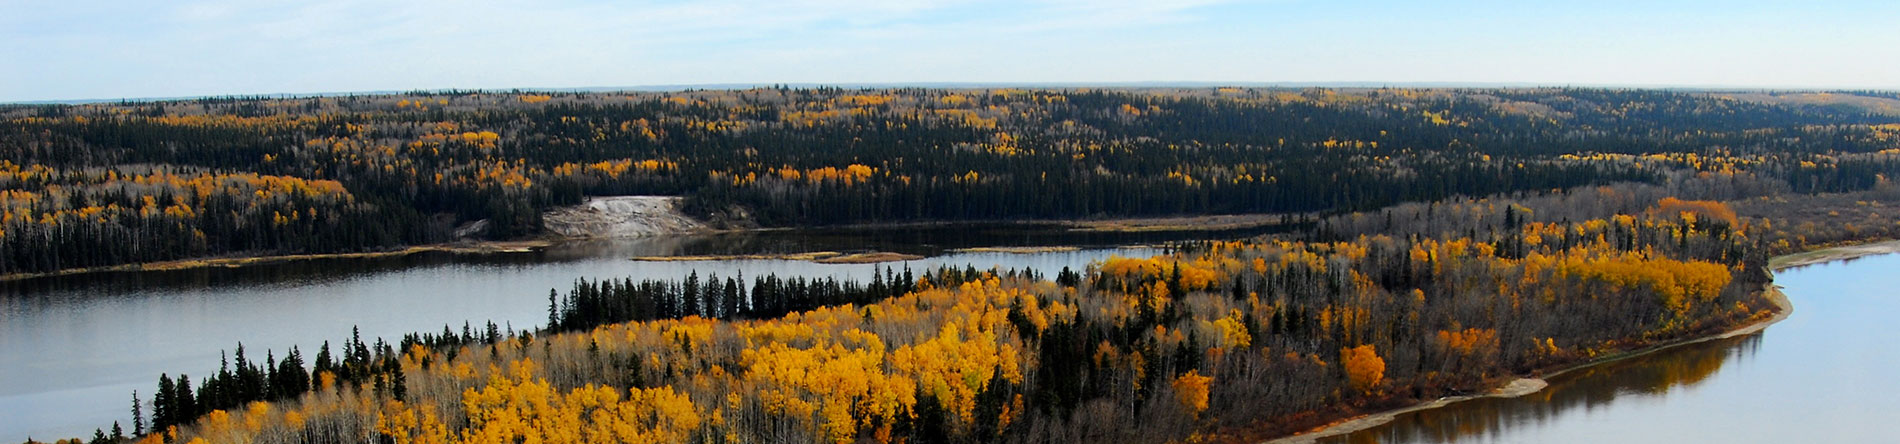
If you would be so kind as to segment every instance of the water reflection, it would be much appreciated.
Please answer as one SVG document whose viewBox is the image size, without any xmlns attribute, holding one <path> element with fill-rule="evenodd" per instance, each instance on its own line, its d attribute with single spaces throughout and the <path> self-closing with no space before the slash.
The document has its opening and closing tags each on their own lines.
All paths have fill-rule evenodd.
<svg viewBox="0 0 1900 444">
<path fill-rule="evenodd" d="M 1618 402 L 1644 402 L 1640 398 L 1663 399 L 1670 391 L 1696 387 L 1717 373 L 1726 363 L 1752 360 L 1760 346 L 1760 334 L 1694 344 L 1670 351 L 1667 359 L 1630 359 L 1582 369 L 1550 379 L 1554 387 L 1515 399 L 1477 399 L 1443 408 L 1402 415 L 1386 425 L 1370 431 L 1322 441 L 1328 443 L 1374 444 L 1382 443 L 1494 442 L 1515 429 L 1543 427 L 1557 417 L 1574 412 L 1585 414 Z"/>
</svg>

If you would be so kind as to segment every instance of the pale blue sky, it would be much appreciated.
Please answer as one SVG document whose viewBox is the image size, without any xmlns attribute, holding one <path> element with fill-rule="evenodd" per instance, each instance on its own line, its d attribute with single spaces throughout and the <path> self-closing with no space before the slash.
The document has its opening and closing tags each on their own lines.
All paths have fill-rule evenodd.
<svg viewBox="0 0 1900 444">
<path fill-rule="evenodd" d="M 1601 1 L 1579 2 L 1455 0 L 1428 2 L 1321 0 L 1222 1 L 1056 0 L 992 1 L 931 0 L 479 1 L 440 0 L 295 2 L 267 0 L 99 1 L 0 0 L 0 101 L 466 88 L 490 89 L 744 83 L 1071 82 L 1211 81 L 1218 82 L 1456 82 L 1568 85 L 1711 86 L 1900 89 L 1900 1 Z"/>
</svg>

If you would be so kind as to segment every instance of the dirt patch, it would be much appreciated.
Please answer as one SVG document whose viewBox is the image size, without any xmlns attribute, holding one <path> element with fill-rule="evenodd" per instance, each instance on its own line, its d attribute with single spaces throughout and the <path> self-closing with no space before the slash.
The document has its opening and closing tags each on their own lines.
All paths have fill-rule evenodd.
<svg viewBox="0 0 1900 444">
<path fill-rule="evenodd" d="M 866 253 L 849 254 L 816 260 L 814 262 L 825 264 L 863 264 L 905 261 L 921 259 L 924 257 L 917 255 L 887 252 L 872 252 Z"/>
<path fill-rule="evenodd" d="M 551 234 L 569 238 L 626 238 L 704 232 L 709 230 L 705 224 L 678 211 L 679 197 L 667 196 L 608 196 L 589 198 L 585 204 L 555 209 L 543 214 L 543 226 Z"/>
</svg>

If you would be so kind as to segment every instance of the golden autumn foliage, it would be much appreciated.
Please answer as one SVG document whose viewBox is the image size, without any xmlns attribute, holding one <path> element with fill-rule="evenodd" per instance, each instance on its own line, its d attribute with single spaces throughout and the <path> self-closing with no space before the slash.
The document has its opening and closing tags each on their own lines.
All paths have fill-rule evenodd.
<svg viewBox="0 0 1900 444">
<path fill-rule="evenodd" d="M 619 389 L 590 385 L 562 392 L 551 389 L 548 382 L 532 377 L 533 361 L 525 359 L 512 364 L 511 376 L 494 376 L 488 385 L 480 390 L 468 389 L 462 397 L 470 425 L 451 442 L 469 443 L 545 442 L 550 443 L 675 442 L 681 441 L 702 422 L 698 410 L 691 400 L 668 387 L 631 390 L 623 399 Z"/>
<path fill-rule="evenodd" d="M 1495 350 L 1498 346 L 1497 334 L 1495 329 L 1486 329 L 1468 328 L 1461 331 L 1439 330 L 1435 338 L 1440 345 L 1450 352 L 1463 355 L 1470 355 Z"/>
<path fill-rule="evenodd" d="M 1349 385 L 1357 391 L 1372 391 L 1383 381 L 1386 368 L 1384 360 L 1378 355 L 1374 346 L 1369 344 L 1341 350 L 1341 358 Z"/>
<path fill-rule="evenodd" d="M 1665 258 L 1646 258 L 1633 254 L 1624 254 L 1605 258 L 1588 259 L 1580 258 L 1566 258 L 1559 267 L 1560 274 L 1608 284 L 1613 288 L 1645 290 L 1654 293 L 1660 302 L 1678 316 L 1686 315 L 1693 304 L 1711 302 L 1729 282 L 1732 276 L 1726 266 L 1702 261 L 1681 261 Z"/>
<path fill-rule="evenodd" d="M 1651 216 L 1681 217 L 1692 222 L 1698 219 L 1723 222 L 1731 226 L 1739 226 L 1739 221 L 1736 212 L 1723 203 L 1710 201 L 1682 200 L 1672 197 L 1668 197 L 1659 201 L 1655 207 L 1651 208 L 1648 212 Z"/>
<path fill-rule="evenodd" d="M 492 131 L 480 131 L 476 132 L 464 132 L 459 135 L 459 139 L 465 143 L 480 147 L 491 148 L 500 140 L 500 135 Z"/>
<path fill-rule="evenodd" d="M 1231 267 L 1233 259 L 1202 257 L 1183 262 L 1175 258 L 1160 256 L 1148 258 L 1130 258 L 1114 257 L 1103 262 L 1098 268 L 1103 275 L 1123 283 L 1156 282 L 1166 282 L 1178 275 L 1178 282 L 1184 290 L 1193 291 L 1206 289 L 1227 278 L 1227 273 L 1222 270 Z"/>
<path fill-rule="evenodd" d="M 904 375 L 892 375 L 885 372 L 884 343 L 874 336 L 859 330 L 846 331 L 851 348 L 839 343 L 802 349 L 789 347 L 781 342 L 773 342 L 756 349 L 742 351 L 742 362 L 748 363 L 744 376 L 762 387 L 761 399 L 767 412 L 794 418 L 808 418 L 819 412 L 823 418 L 821 427 L 828 440 L 849 441 L 857 431 L 879 423 L 886 423 L 915 404 L 915 381 Z"/>
<path fill-rule="evenodd" d="M 525 359 L 511 364 L 510 371 L 497 373 L 484 388 L 468 388 L 461 397 L 469 426 L 457 432 L 450 431 L 436 415 L 436 410 L 389 401 L 379 413 L 378 433 L 390 436 L 398 443 L 513 443 L 517 442 L 572 443 L 679 442 L 699 427 L 702 419 L 692 400 L 668 387 L 623 391 L 615 388 L 589 385 L 565 391 L 552 389 L 547 381 L 534 376 L 532 359 Z"/>
<path fill-rule="evenodd" d="M 1024 384 L 1025 352 L 1008 315 L 1015 309 L 1040 326 L 1075 314 L 1071 306 L 1037 297 L 1047 285 L 1027 288 L 988 276 L 949 287 L 928 289 L 868 306 L 827 307 L 766 321 L 723 322 L 697 317 L 606 326 L 588 332 L 545 337 L 543 346 L 509 339 L 494 345 L 498 359 L 488 360 L 489 352 L 465 349 L 447 354 L 418 347 L 401 361 L 414 395 L 407 399 L 378 401 L 376 393 L 343 389 L 324 375 L 326 389 L 305 397 L 302 404 L 203 418 L 187 432 L 207 435 L 226 422 L 264 422 L 266 426 L 239 436 L 257 436 L 298 422 L 356 412 L 372 414 L 376 432 L 406 443 L 543 442 L 547 443 L 682 442 L 693 436 L 746 436 L 768 416 L 824 442 L 852 442 L 864 437 L 889 436 L 891 424 L 919 409 L 919 395 L 927 395 L 958 427 L 1015 422 L 1025 412 L 1021 399 L 1004 403 L 1005 411 L 979 416 L 979 396 L 1002 385 Z M 550 369 L 543 347 L 553 347 L 552 360 L 595 346 L 599 355 L 632 357 L 635 371 L 666 382 L 663 386 L 628 388 L 564 379 L 565 369 L 586 361 L 560 360 Z M 452 363 L 424 364 L 455 355 L 463 356 Z"/>
<path fill-rule="evenodd" d="M 65 170 L 39 165 L 21 165 L 0 159 L 0 185 L 32 185 L 32 189 L 0 189 L 0 251 L 17 246 L 4 243 L 47 243 L 49 234 L 63 231 L 108 232 L 138 229 L 168 236 L 163 242 L 178 248 L 171 251 L 144 251 L 155 255 L 145 260 L 174 258 L 203 252 L 210 240 L 197 226 L 208 220 L 218 220 L 235 230 L 284 231 L 312 230 L 351 216 L 367 207 L 356 202 L 355 196 L 338 181 L 249 173 L 220 173 L 179 168 L 142 168 Z M 0 263 L 0 270 L 11 270 L 10 263 Z"/>
<path fill-rule="evenodd" d="M 1183 374 L 1177 377 L 1171 382 L 1171 386 L 1175 393 L 1178 402 L 1191 413 L 1198 414 L 1208 408 L 1209 388 L 1212 381 L 1211 377 L 1200 375 L 1196 369 Z"/>
<path fill-rule="evenodd" d="M 1220 340 L 1219 345 L 1223 347 L 1244 348 L 1251 346 L 1253 340 L 1249 328 L 1242 320 L 1242 312 L 1238 309 L 1233 309 L 1228 316 L 1223 317 L 1208 323 L 1214 331 L 1218 331 Z"/>
<path fill-rule="evenodd" d="M 638 161 L 630 159 L 621 159 L 583 164 L 565 163 L 549 170 L 550 174 L 557 176 L 572 176 L 583 173 L 598 174 L 610 177 L 616 177 L 624 175 L 629 172 L 654 173 L 673 171 L 678 169 L 678 164 L 673 161 L 661 159 L 650 159 Z"/>
</svg>

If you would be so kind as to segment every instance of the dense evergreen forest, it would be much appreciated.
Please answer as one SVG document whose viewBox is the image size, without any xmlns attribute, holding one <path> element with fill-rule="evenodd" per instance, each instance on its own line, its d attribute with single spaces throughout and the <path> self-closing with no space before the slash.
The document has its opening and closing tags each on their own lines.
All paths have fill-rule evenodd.
<svg viewBox="0 0 1900 444">
<path fill-rule="evenodd" d="M 1057 219 L 1248 213 L 1337 213 L 1411 202 L 1626 182 L 1659 184 L 1700 173 L 1771 180 L 1792 194 L 1866 191 L 1894 173 L 1899 125 L 1871 108 L 1802 102 L 1775 95 L 1592 89 L 1441 90 L 1371 89 L 860 90 L 763 88 L 750 90 L 649 93 L 533 93 L 451 92 L 283 99 L 221 98 L 173 101 L 0 107 L 0 275 L 212 256 L 360 251 L 451 241 L 463 236 L 510 239 L 539 235 L 541 211 L 596 195 L 683 195 L 690 214 L 727 227 L 820 225 L 913 221 Z M 1877 93 L 1843 93 L 1864 100 L 1888 100 Z"/>
</svg>

